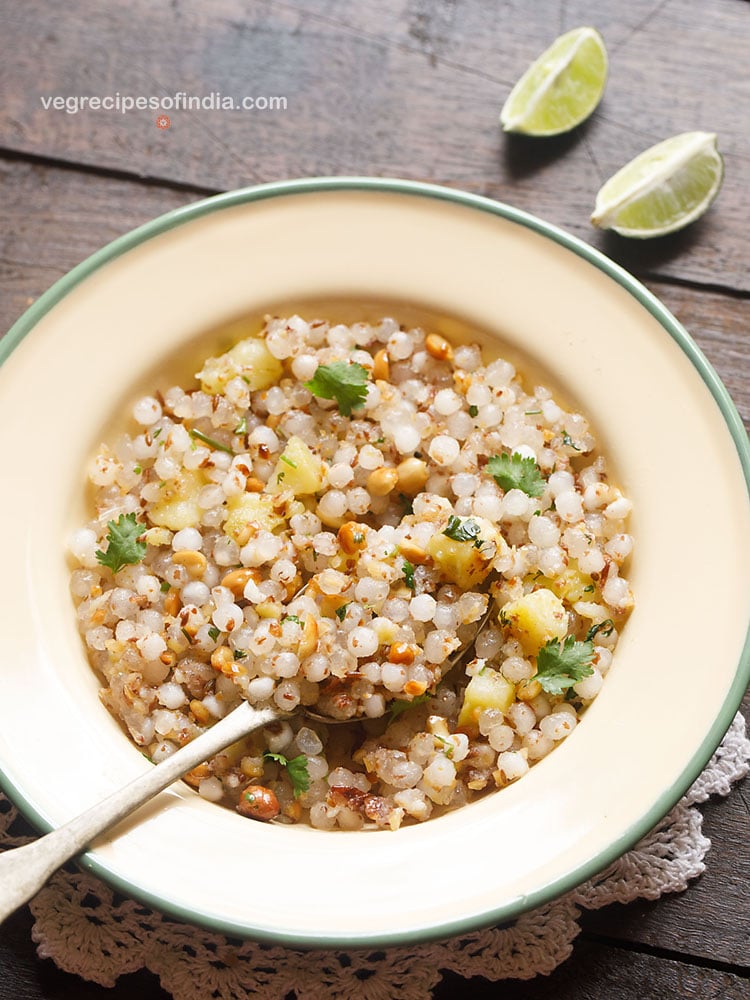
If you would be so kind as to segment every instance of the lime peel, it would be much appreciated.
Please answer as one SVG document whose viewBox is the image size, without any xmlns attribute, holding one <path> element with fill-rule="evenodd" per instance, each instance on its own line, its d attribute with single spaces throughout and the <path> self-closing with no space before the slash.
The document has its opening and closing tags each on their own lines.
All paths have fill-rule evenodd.
<svg viewBox="0 0 750 1000">
<path fill-rule="evenodd" d="M 724 173 L 723 159 L 718 151 L 716 134 L 696 131 L 676 135 L 645 150 L 613 175 L 598 192 L 591 223 L 601 228 L 612 229 L 622 235 L 638 238 L 649 238 L 674 232 L 686 226 L 704 214 L 720 191 Z"/>
<path fill-rule="evenodd" d="M 505 131 L 537 136 L 550 136 L 567 132 L 581 123 L 593 112 L 601 99 L 607 79 L 608 65 L 606 50 L 601 35 L 592 27 L 579 27 L 561 35 L 527 69 L 512 89 L 501 111 L 500 121 Z"/>
</svg>

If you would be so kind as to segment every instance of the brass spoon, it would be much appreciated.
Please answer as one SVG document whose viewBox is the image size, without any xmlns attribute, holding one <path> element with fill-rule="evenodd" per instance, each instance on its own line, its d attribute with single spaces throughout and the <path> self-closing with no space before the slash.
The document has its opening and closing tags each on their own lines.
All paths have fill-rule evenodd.
<svg viewBox="0 0 750 1000">
<path fill-rule="evenodd" d="M 359 721 L 361 715 L 347 719 L 335 719 L 317 714 L 301 706 L 292 713 L 273 708 L 256 709 L 244 700 L 240 705 L 202 734 L 164 760 L 67 823 L 31 843 L 0 854 L 0 884 L 2 891 L 0 902 L 0 922 L 35 895 L 55 870 L 83 851 L 99 836 L 195 767 L 259 728 L 286 719 L 298 711 L 315 720 L 331 724 Z M 490 614 L 491 600 L 487 612 L 479 621 L 473 635 L 449 659 L 443 677 L 463 659 Z"/>
</svg>

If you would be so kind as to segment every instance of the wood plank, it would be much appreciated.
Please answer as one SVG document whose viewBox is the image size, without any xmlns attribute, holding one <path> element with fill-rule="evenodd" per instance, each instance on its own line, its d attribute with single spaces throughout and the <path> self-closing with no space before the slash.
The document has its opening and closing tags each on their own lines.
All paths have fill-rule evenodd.
<svg viewBox="0 0 750 1000">
<path fill-rule="evenodd" d="M 736 786 L 728 798 L 707 803 L 700 808 L 704 815 L 704 832 L 713 843 L 706 859 L 706 872 L 691 884 L 686 892 L 664 896 L 656 902 L 639 901 L 625 906 L 616 904 L 599 911 L 585 914 L 581 924 L 585 930 L 617 940 L 667 949 L 683 954 L 750 968 L 750 909 L 747 892 L 750 885 L 750 856 L 746 850 L 748 823 L 750 812 L 750 778 Z M 750 691 L 743 701 L 744 716 L 750 719 Z"/>
<path fill-rule="evenodd" d="M 735 973 L 624 950 L 578 938 L 572 956 L 548 977 L 544 976 L 523 982 L 512 980 L 495 983 L 476 977 L 467 980 L 454 973 L 445 972 L 432 994 L 433 1000 L 450 1000 L 469 995 L 476 1000 L 495 1000 L 500 995 L 506 1000 L 599 1000 L 606 995 L 621 1000 L 641 1000 L 645 998 L 678 998 L 684 1000 L 747 1000 L 747 980 Z M 49 960 L 37 960 L 31 940 L 31 916 L 26 908 L 11 918 L 0 930 L 0 964 L 4 970 L 0 982 L 0 1000 L 62 1000 L 67 997 L 83 1000 L 129 1000 L 136 995 L 141 1000 L 169 1000 L 169 995 L 160 987 L 156 976 L 146 971 L 120 977 L 114 988 L 102 987 L 61 971 Z"/>
<path fill-rule="evenodd" d="M 0 160 L 0 186 L 5 194 L 6 222 L 0 233 L 0 330 L 5 330 L 27 305 L 66 271 L 108 240 L 156 215 L 193 200 L 189 192 L 80 174 L 76 171 Z M 748 819 L 739 793 L 724 802 L 706 808 L 707 824 L 713 843 L 707 874 L 682 896 L 587 918 L 587 926 L 610 936 L 731 961 L 748 962 L 742 917 L 748 910 L 741 895 L 742 879 L 750 880 L 749 860 L 736 847 L 742 842 Z M 698 291 L 683 286 L 652 282 L 651 286 L 694 335 L 729 386 L 746 420 L 750 425 L 750 350 L 746 334 L 748 302 L 733 296 Z M 750 717 L 750 696 L 744 706 Z"/>
<path fill-rule="evenodd" d="M 539 214 L 598 245 L 635 270 L 750 291 L 743 250 L 750 209 L 750 139 L 736 121 L 747 103 L 746 76 L 726 69 L 744 64 L 750 9 L 731 0 L 709 0 L 697 7 L 688 0 L 623 5 L 542 0 L 520 7 L 510 0 L 488 6 L 480 0 L 388 0 L 382 7 L 346 0 L 217 0 L 208 8 L 198 0 L 185 0 L 168 6 L 134 0 L 125 7 L 79 1 L 70 15 L 51 24 L 46 0 L 29 0 L 21 7 L 5 7 L 0 20 L 6 55 L 1 69 L 5 98 L 0 115 L 0 145 L 10 149 L 209 187 L 229 188 L 288 176 L 345 173 L 385 174 L 437 181 L 481 191 Z M 684 233 L 642 246 L 593 231 L 587 221 L 596 191 L 605 178 L 644 147 L 670 134 L 696 128 L 720 131 L 727 164 L 725 188 L 711 213 Z M 601 112 L 570 136 L 543 141 L 502 136 L 497 125 L 498 110 L 516 76 L 558 30 L 589 21 L 603 27 L 612 48 L 612 74 Z M 170 95 L 174 93 L 286 96 L 287 111 L 173 111 L 171 129 L 158 131 L 154 112 L 44 111 L 39 95 L 114 94 Z"/>
<path fill-rule="evenodd" d="M 0 302 L 0 330 L 5 331 L 30 303 L 65 272 L 108 241 L 155 216 L 194 200 L 198 195 L 157 186 L 111 179 L 0 158 L 0 183 L 5 209 L 5 224 L 0 233 L 0 286 L 4 294 Z M 650 280 L 649 285 L 693 335 L 728 386 L 745 421 L 750 427 L 750 343 L 746 335 L 750 307 L 745 299 L 716 292 L 701 292 L 689 287 Z"/>
</svg>

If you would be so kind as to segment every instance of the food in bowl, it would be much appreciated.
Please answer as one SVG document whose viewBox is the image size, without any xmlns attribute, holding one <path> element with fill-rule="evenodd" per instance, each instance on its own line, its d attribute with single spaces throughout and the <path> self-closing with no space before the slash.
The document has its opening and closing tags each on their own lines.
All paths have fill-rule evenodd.
<svg viewBox="0 0 750 1000">
<path fill-rule="evenodd" d="M 423 821 L 518 779 L 572 732 L 600 689 L 634 598 L 623 571 L 633 546 L 627 526 L 631 503 L 611 480 L 585 417 L 563 408 L 543 386 L 526 389 L 509 361 L 484 359 L 478 344 L 452 345 L 438 333 L 403 327 L 394 319 L 347 324 L 268 316 L 262 328 L 204 363 L 193 388 L 176 387 L 137 400 L 132 414 L 138 428 L 99 448 L 88 473 L 95 492 L 95 516 L 72 537 L 72 590 L 90 660 L 105 681 L 101 697 L 143 752 L 158 763 L 244 700 L 297 713 L 248 737 L 186 776 L 204 798 L 233 805 L 250 818 L 309 823 L 318 829 L 398 828 L 404 821 Z M 340 726 L 312 719 L 305 711 L 350 723 Z M 450 669 L 466 646 L 465 660 Z"/>
</svg>

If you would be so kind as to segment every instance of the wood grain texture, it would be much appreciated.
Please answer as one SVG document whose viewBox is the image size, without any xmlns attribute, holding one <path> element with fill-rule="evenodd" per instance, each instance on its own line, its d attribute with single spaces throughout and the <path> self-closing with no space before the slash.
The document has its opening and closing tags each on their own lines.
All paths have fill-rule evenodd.
<svg viewBox="0 0 750 1000">
<path fill-rule="evenodd" d="M 74 0 L 52 15 L 48 0 L 0 1 L 0 94 L 0 293 L 0 335 L 54 281 L 99 247 L 144 221 L 212 192 L 261 181 L 316 174 L 400 175 L 460 187 L 526 208 L 592 243 L 644 280 L 688 329 L 716 368 L 750 428 L 750 286 L 746 234 L 750 213 L 750 79 L 744 70 L 750 37 L 750 5 L 736 0 L 532 0 L 377 0 L 198 0 L 130 0 L 126 6 Z M 747 850 L 750 785 L 747 779 L 726 799 L 704 805 L 704 829 L 712 841 L 705 874 L 681 894 L 585 914 L 572 957 L 549 978 L 498 984 L 445 974 L 433 1000 L 461 997 L 545 1000 L 745 999 L 750 971 L 750 861 Z M 646 146 L 675 133 L 694 129 L 717 131 L 727 168 L 724 190 L 706 217 L 682 233 L 651 242 L 630 241 L 594 231 L 586 221 L 602 181 Z M 500 106 L 523 69 L 558 33 L 588 22 L 600 28 L 609 49 L 611 72 L 603 103 L 589 122 L 567 136 L 543 141 L 501 135 L 497 123 Z M 169 1000 L 154 976 L 146 971 L 121 978 L 113 990 L 82 981 L 35 957 L 28 909 L 0 926 L 0 1000 L 127 1000 Z M 115 94 L 207 94 L 284 96 L 286 111 L 170 111 L 171 129 L 157 130 L 154 111 L 64 113 L 43 110 L 40 95 Z"/>
<path fill-rule="evenodd" d="M 750 974 L 750 907 L 747 902 L 750 883 L 750 854 L 747 849 L 747 834 L 750 816 L 750 779 L 746 778 L 734 788 L 728 799 L 707 802 L 701 809 L 704 816 L 703 832 L 711 840 L 712 846 L 706 859 L 706 872 L 691 884 L 687 892 L 664 896 L 656 902 L 639 901 L 626 906 L 616 904 L 599 911 L 585 913 L 581 922 L 584 930 L 610 939 L 661 948 L 686 956 L 698 956 L 706 960 L 744 967 Z M 745 718 L 750 718 L 750 691 L 741 705 Z"/>
<path fill-rule="evenodd" d="M 0 302 L 0 331 L 4 332 L 32 301 L 76 264 L 114 238 L 160 214 L 195 200 L 199 194 L 77 172 L 0 158 L 0 191 L 5 207 L 6 224 L 0 230 L 0 280 L 4 294 Z M 744 420 L 750 428 L 750 342 L 746 333 L 750 316 L 750 302 L 741 297 L 648 279 L 647 286 L 658 295 L 692 334 L 727 385 Z"/>
<path fill-rule="evenodd" d="M 508 981 L 493 983 L 478 977 L 467 980 L 446 971 L 432 994 L 432 1000 L 455 1000 L 469 996 L 474 1000 L 588 1000 L 600 1000 L 608 996 L 618 1000 L 747 1000 L 747 978 L 741 973 L 703 967 L 690 962 L 657 957 L 587 940 L 579 940 L 571 957 L 548 977 L 539 977 L 529 982 Z M 113 988 L 97 985 L 61 971 L 49 960 L 41 961 L 35 957 L 31 936 L 32 919 L 28 909 L 23 909 L 0 928 L 0 963 L 5 973 L 0 979 L 0 1000 L 133 1000 L 169 1000 L 169 995 L 159 985 L 157 977 L 145 970 L 121 977 Z"/>
<path fill-rule="evenodd" d="M 170 6 L 137 0 L 121 6 L 77 0 L 64 17 L 50 21 L 47 0 L 26 0 L 25 5 L 0 8 L 5 57 L 0 68 L 0 144 L 6 148 L 200 186 L 225 189 L 290 176 L 343 173 L 403 176 L 469 187 L 536 213 L 601 246 L 631 269 L 750 291 L 744 256 L 745 233 L 750 212 L 750 137 L 738 121 L 748 107 L 747 75 L 742 73 L 750 27 L 750 7 L 735 0 L 642 0 L 629 4 L 549 0 L 487 4 L 484 0 L 390 0 L 376 6 L 339 0 L 215 0 L 209 7 L 198 0 L 178 0 Z M 673 133 L 699 128 L 719 132 L 728 167 L 724 190 L 710 214 L 685 232 L 640 246 L 594 231 L 587 222 L 598 186 L 641 149 Z M 551 141 L 502 136 L 497 125 L 498 111 L 515 79 L 559 30 L 589 22 L 601 26 L 611 50 L 611 75 L 603 105 L 589 122 L 569 135 Z M 170 130 L 157 130 L 154 111 L 69 113 L 43 110 L 41 96 L 119 93 L 166 96 L 174 93 L 285 96 L 287 111 L 173 111 Z"/>
</svg>

